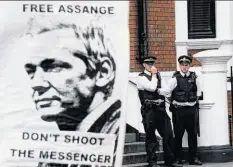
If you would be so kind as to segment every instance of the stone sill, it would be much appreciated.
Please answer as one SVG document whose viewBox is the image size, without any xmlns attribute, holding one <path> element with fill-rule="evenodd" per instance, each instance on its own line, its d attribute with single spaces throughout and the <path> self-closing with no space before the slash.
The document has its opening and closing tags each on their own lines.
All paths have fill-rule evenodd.
<svg viewBox="0 0 233 167">
<path fill-rule="evenodd" d="M 212 107 L 215 103 L 210 101 L 200 100 L 199 101 L 199 105 L 200 109 L 211 109 Z"/>
</svg>

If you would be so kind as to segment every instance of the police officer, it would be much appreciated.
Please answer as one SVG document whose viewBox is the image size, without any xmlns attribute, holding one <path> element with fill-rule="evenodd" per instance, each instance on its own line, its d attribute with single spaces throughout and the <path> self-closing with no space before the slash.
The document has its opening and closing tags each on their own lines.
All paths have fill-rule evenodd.
<svg viewBox="0 0 233 167">
<path fill-rule="evenodd" d="M 202 165 L 202 162 L 198 159 L 197 154 L 197 134 L 198 130 L 197 126 L 198 120 L 198 110 L 197 106 L 198 102 L 198 98 L 201 96 L 200 85 L 199 80 L 194 72 L 189 71 L 190 65 L 192 62 L 192 56 L 182 55 L 178 59 L 180 70 L 174 73 L 173 78 L 169 81 L 168 86 L 170 91 L 171 101 L 170 110 L 173 116 L 173 123 L 175 138 L 175 155 L 177 160 L 179 164 L 182 164 L 182 140 L 185 130 L 187 131 L 188 135 L 189 157 L 189 164 L 194 165 Z"/>
<path fill-rule="evenodd" d="M 171 124 L 170 119 L 166 112 L 165 107 L 165 96 L 163 95 L 167 93 L 167 88 L 164 82 L 161 78 L 159 73 L 154 65 L 156 58 L 154 57 L 145 57 L 142 62 L 144 67 L 144 71 L 137 76 L 137 87 L 139 91 L 139 97 L 142 105 L 141 109 L 141 113 L 143 118 L 143 124 L 146 136 L 145 147 L 146 145 L 147 159 L 148 164 L 149 162 L 149 167 L 160 167 L 157 163 L 156 150 L 157 145 L 158 147 L 158 142 L 156 138 L 155 132 L 156 128 L 160 135 L 163 139 L 163 145 L 165 165 L 169 167 L 174 167 L 173 163 L 173 159 L 172 142 L 173 136 Z"/>
</svg>

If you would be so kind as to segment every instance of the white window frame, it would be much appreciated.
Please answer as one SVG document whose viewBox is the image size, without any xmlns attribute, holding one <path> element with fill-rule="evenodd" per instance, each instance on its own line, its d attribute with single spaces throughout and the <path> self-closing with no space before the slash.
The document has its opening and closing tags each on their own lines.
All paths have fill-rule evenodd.
<svg viewBox="0 0 233 167">
<path fill-rule="evenodd" d="M 202 39 L 188 39 L 188 15 L 187 0 L 185 1 L 175 1 L 175 16 L 176 38 L 175 42 L 176 48 L 176 61 L 180 55 L 187 54 L 188 50 L 195 49 L 212 49 L 216 48 L 221 49 L 228 50 L 233 52 L 233 9 L 233 1 L 218 1 L 216 0 L 216 7 L 215 11 L 216 15 L 216 38 Z M 233 67 L 233 60 L 231 59 L 228 63 L 228 70 L 232 65 Z M 195 70 L 200 70 L 200 67 L 195 67 L 197 68 L 192 68 Z M 178 64 L 177 62 L 177 69 L 179 69 Z M 228 75 L 230 74 L 229 70 L 228 71 Z"/>
</svg>

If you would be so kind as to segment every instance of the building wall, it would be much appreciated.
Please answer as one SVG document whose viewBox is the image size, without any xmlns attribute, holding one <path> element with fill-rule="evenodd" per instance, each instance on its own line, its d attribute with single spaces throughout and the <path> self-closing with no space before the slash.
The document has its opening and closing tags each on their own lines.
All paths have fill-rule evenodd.
<svg viewBox="0 0 233 167">
<path fill-rule="evenodd" d="M 172 71 L 176 70 L 176 64 L 175 41 L 175 1 L 150 0 L 148 3 L 148 14 L 149 36 L 149 56 L 157 56 L 157 60 L 156 67 L 161 71 Z M 136 72 L 141 71 L 141 66 L 136 58 L 138 54 L 137 23 L 137 1 L 133 0 L 130 0 L 130 15 L 129 19 L 130 37 L 130 72 Z"/>
</svg>

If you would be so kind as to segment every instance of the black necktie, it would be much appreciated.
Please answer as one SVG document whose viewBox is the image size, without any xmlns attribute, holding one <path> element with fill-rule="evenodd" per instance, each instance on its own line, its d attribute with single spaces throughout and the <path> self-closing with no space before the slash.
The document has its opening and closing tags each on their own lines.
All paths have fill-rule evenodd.
<svg viewBox="0 0 233 167">
<path fill-rule="evenodd" d="M 187 75 L 185 73 L 184 78 L 187 78 Z"/>
</svg>

